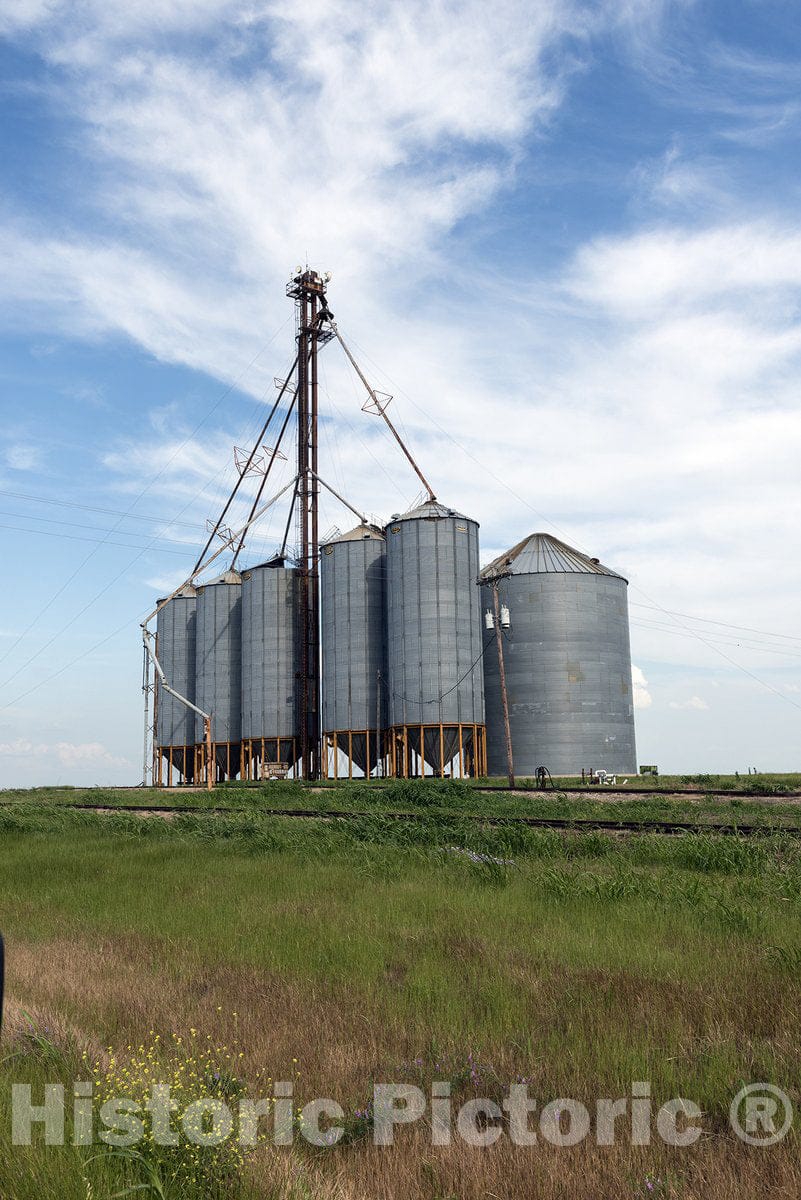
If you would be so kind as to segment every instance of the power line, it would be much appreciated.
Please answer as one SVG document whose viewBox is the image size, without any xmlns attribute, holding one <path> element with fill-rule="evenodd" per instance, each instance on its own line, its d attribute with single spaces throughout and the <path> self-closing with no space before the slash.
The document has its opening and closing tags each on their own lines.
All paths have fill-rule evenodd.
<svg viewBox="0 0 801 1200">
<path fill-rule="evenodd" d="M 129 628 L 130 623 L 127 618 L 124 623 L 111 633 L 105 636 L 91 647 L 77 655 L 67 663 L 33 685 L 23 693 L 19 693 L 7 704 L 0 706 L 0 711 L 4 711 L 12 707 L 42 687 L 48 684 L 81 661 L 101 648 Z M 192 503 L 196 497 L 193 498 L 185 507 Z M 172 554 L 177 552 L 167 551 Z M 55 534 L 49 536 L 60 536 Z"/>
<path fill-rule="evenodd" d="M 174 520 L 165 523 L 165 518 L 134 513 L 115 509 L 92 506 L 64 499 L 57 499 L 10 491 L 0 489 L 0 495 L 8 497 L 61 507 L 67 507 L 107 515 L 122 516 L 129 519 L 161 524 L 179 525 L 197 530 L 198 526 L 194 523 Z M 30 517 L 30 519 L 43 520 L 47 518 Z M 24 515 L 22 514 L 5 514 L 9 515 Z"/>
<path fill-rule="evenodd" d="M 260 349 L 234 381 L 227 387 L 197 424 L 192 431 L 174 450 L 167 460 L 141 491 L 130 507 L 129 513 L 164 473 L 181 451 L 195 436 L 212 414 L 232 391 L 247 372 L 275 339 L 288 322 L 284 323 Z M 142 548 L 133 560 L 83 606 L 78 613 L 10 676 L 1 686 L 5 687 L 29 666 L 65 632 L 117 582 L 154 544 L 157 538 L 153 538 L 148 546 Z M 0 658 L 3 662 L 30 631 L 103 545 L 109 543 L 106 535 L 88 555 Z M 207 482 L 183 507 L 176 516 L 181 517 L 202 492 L 209 486 Z M 123 518 L 108 532 L 116 532 Z"/>
<path fill-rule="evenodd" d="M 632 601 L 631 606 L 681 617 L 708 624 L 719 625 L 730 629 L 759 634 L 769 637 L 801 642 L 801 637 L 762 630 L 737 625 L 708 618 L 699 617 L 689 614 L 663 609 L 657 606 L 639 604 Z"/>
<path fill-rule="evenodd" d="M 349 335 L 349 342 L 356 348 L 359 353 L 360 357 L 367 361 L 376 371 L 380 370 L 364 349 L 360 346 L 358 342 Z M 407 430 L 404 422 L 402 413 L 395 410 L 394 419 L 399 427 L 404 439 L 407 443 L 411 443 L 411 438 Z"/>
<path fill-rule="evenodd" d="M 36 521 L 43 524 L 82 529 L 107 534 L 114 532 L 120 532 L 128 536 L 138 536 L 137 531 L 119 531 L 115 529 L 106 529 L 100 526 L 60 520 L 48 517 L 35 517 L 22 513 L 0 510 L 0 516 L 11 517 L 28 521 Z M 177 538 L 170 538 L 163 534 L 153 535 L 152 540 L 171 542 L 181 545 L 187 545 L 188 543 Z M 197 532 L 203 527 L 182 522 L 181 524 L 190 527 Z M 45 532 L 37 529 L 28 530 L 33 533 Z M 9 528 L 18 528 L 10 526 L 3 526 Z M 94 541 L 100 539 L 85 539 Z M 145 531 L 140 531 L 141 535 Z"/>
<path fill-rule="evenodd" d="M 464 454 L 490 476 L 522 504 L 565 537 L 575 541 L 568 532 L 564 531 L 549 518 L 539 511 L 527 500 L 516 492 L 508 482 L 496 475 L 486 463 L 474 455 L 454 437 L 450 431 L 441 425 L 431 413 L 425 410 L 384 371 L 373 363 L 374 368 L 390 385 L 398 395 L 402 395 Z M 725 653 L 722 649 L 706 640 L 700 633 L 682 625 L 681 621 L 677 619 L 672 622 L 685 629 L 686 633 L 726 660 L 729 664 L 742 672 L 796 708 L 801 709 L 801 705 Z M 639 586 L 632 584 L 630 586 L 650 601 L 653 606 L 671 619 L 676 615 L 663 607 Z"/>
<path fill-rule="evenodd" d="M 756 652 L 771 653 L 790 658 L 792 657 L 801 658 L 801 650 L 789 649 L 765 643 L 736 640 L 723 641 L 716 637 L 713 644 L 739 647 Z M 662 633 L 668 633 L 678 636 L 687 637 L 692 635 L 682 629 L 656 623 L 642 621 L 636 618 L 632 618 L 630 624 L 635 627 Z"/>
<path fill-rule="evenodd" d="M 395 480 L 376 456 L 370 447 L 361 437 L 344 414 L 335 403 L 328 388 L 325 373 L 323 358 L 320 362 L 320 385 L 327 399 L 337 414 L 363 448 L 370 456 L 405 502 L 406 498 Z"/>
<path fill-rule="evenodd" d="M 92 543 L 129 549 L 137 549 L 143 552 L 164 553 L 185 557 L 193 553 L 192 549 L 181 550 L 155 546 L 151 543 L 141 547 L 134 544 L 111 541 L 106 538 L 101 539 L 44 530 L 33 530 L 0 522 L 0 528 L 26 533 L 25 534 Z M 131 565 L 138 560 L 134 559 Z"/>
<path fill-rule="evenodd" d="M 63 666 L 59 668 L 44 679 L 33 685 L 27 691 L 18 694 L 9 702 L 0 708 L 0 712 L 11 708 L 43 686 L 51 682 L 80 661 L 93 653 L 117 637 L 129 627 L 129 620 L 126 620 L 120 627 L 100 640 L 87 650 L 79 654 Z"/>
<path fill-rule="evenodd" d="M 192 439 L 272 343 L 288 322 L 284 323 L 258 351 L 243 370 L 220 395 L 186 438 L 176 448 L 159 470 L 138 494 L 124 516 L 128 516 L 143 497 L 164 473 L 181 451 Z M 1 663 L 11 654 L 97 553 L 100 547 L 108 542 L 107 538 L 101 539 L 22 632 L 0 657 Z M 122 576 L 123 571 L 82 608 L 79 613 L 60 632 L 64 632 Z M 30 658 L 7 680 L 6 684 L 34 661 L 54 641 L 55 636 Z M 142 550 L 124 570 L 129 569 L 142 556 Z M 122 516 L 108 534 L 116 532 L 123 518 Z M 182 515 L 190 505 L 191 501 L 177 515 Z"/>
</svg>

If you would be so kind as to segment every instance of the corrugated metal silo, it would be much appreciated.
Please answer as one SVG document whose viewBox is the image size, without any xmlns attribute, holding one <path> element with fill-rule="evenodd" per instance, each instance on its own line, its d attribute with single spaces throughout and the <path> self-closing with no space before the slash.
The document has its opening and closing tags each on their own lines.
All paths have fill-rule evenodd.
<svg viewBox="0 0 801 1200">
<path fill-rule="evenodd" d="M 195 699 L 196 590 L 188 585 L 160 608 L 157 615 L 157 654 L 168 684 L 191 702 Z M 174 785 L 176 772 L 186 782 L 192 781 L 195 773 L 195 713 L 159 686 L 157 690 L 156 713 L 156 754 L 155 775 L 159 784 Z"/>
<path fill-rule="evenodd" d="M 323 545 L 320 570 L 322 621 L 322 723 L 325 773 L 339 777 L 339 752 L 345 756 L 348 776 L 352 776 L 354 764 L 365 776 L 383 768 L 381 731 L 387 719 L 385 630 L 386 546 L 384 533 L 373 525 L 361 525 Z"/>
<path fill-rule="evenodd" d="M 242 714 L 243 770 L 245 778 L 263 778 L 268 772 L 267 764 L 285 764 L 287 768 L 294 766 L 300 752 L 298 679 L 301 669 L 301 640 L 298 616 L 300 601 L 299 570 L 286 567 L 281 557 L 244 571 L 242 577 Z"/>
<path fill-rule="evenodd" d="M 229 571 L 197 589 L 196 628 L 196 704 L 211 716 L 213 755 L 218 780 L 233 779 L 240 772 L 242 639 L 241 635 L 242 591 L 241 576 L 235 571 Z M 203 738 L 202 719 L 196 718 L 196 741 L 200 748 Z"/>
<path fill-rule="evenodd" d="M 532 534 L 484 569 L 482 580 L 498 575 L 500 601 L 509 607 L 512 628 L 504 634 L 504 653 L 514 765 L 516 774 L 533 776 L 538 766 L 546 766 L 553 775 L 574 775 L 584 768 L 633 773 L 636 769 L 631 666 L 626 579 L 547 534 Z M 506 773 L 506 755 L 497 658 L 492 631 L 485 630 L 485 674 L 489 773 Z M 483 609 L 493 611 L 492 588 L 482 587 Z"/>
<path fill-rule="evenodd" d="M 478 584 L 478 523 L 436 502 L 428 502 L 391 520 L 387 527 L 387 650 L 388 664 L 389 766 L 393 774 L 406 776 L 425 773 L 425 763 L 436 774 L 480 775 L 486 771 L 480 600 Z"/>
</svg>

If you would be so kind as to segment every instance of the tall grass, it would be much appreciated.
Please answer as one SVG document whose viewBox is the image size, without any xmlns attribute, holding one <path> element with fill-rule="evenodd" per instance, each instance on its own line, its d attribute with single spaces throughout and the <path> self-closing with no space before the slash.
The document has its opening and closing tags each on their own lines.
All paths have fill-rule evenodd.
<svg viewBox="0 0 801 1200">
<path fill-rule="evenodd" d="M 649 1078 L 657 1100 L 689 1095 L 709 1114 L 716 1137 L 676 1168 L 657 1155 L 593 1160 L 595 1195 L 642 1195 L 647 1172 L 679 1172 L 687 1198 L 758 1194 L 756 1167 L 738 1157 L 725 1133 L 727 1107 L 741 1080 L 772 1079 L 798 1101 L 797 1047 L 801 1042 L 801 849 L 797 839 L 777 835 L 748 840 L 711 834 L 619 839 L 598 833 L 483 825 L 435 804 L 408 822 L 374 813 L 355 820 L 301 822 L 249 812 L 156 819 L 16 805 L 0 810 L 0 897 L 9 950 L 9 987 L 14 1002 L 54 1016 L 89 1044 L 122 1047 L 158 1030 L 207 1029 L 225 1044 L 237 1010 L 246 1084 L 260 1068 L 279 1078 L 299 1058 L 299 1099 L 333 1094 L 352 1112 L 363 1111 L 372 1080 L 411 1070 L 427 1085 L 445 1060 L 454 1079 L 470 1058 L 498 1080 L 529 1079 L 535 1095 L 584 1099 L 625 1094 L 633 1079 Z M 587 1186 L 587 1163 L 576 1159 L 438 1158 L 413 1141 L 380 1159 L 357 1143 L 327 1156 L 302 1154 L 264 1162 L 246 1177 L 259 1196 L 419 1198 L 494 1195 L 576 1196 Z M 0 1149 L 0 1195 L 5 1200 L 87 1200 L 83 1161 L 35 1149 L 28 1157 Z M 133 1163 L 91 1164 L 123 1175 L 89 1178 L 97 1197 L 136 1183 Z M 779 1158 L 769 1194 L 792 1196 L 798 1157 L 789 1142 Z M 33 1054 L 0 1070 L 0 1079 L 43 1079 L 43 1063 Z"/>
</svg>

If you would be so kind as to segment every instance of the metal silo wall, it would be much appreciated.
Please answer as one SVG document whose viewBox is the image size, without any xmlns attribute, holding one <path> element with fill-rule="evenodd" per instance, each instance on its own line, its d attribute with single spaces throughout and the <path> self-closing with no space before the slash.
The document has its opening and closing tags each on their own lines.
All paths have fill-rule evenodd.
<svg viewBox="0 0 801 1200">
<path fill-rule="evenodd" d="M 386 573 L 386 549 L 384 539 L 371 538 L 336 542 L 323 547 L 320 568 L 322 623 L 322 727 L 324 732 L 373 729 L 387 723 L 385 623 Z M 383 682 L 379 691 L 379 672 Z"/>
<path fill-rule="evenodd" d="M 212 739 L 214 743 L 239 742 L 241 727 L 241 583 L 214 583 L 198 589 L 196 616 L 196 704 L 204 711 L 212 715 Z M 203 721 L 196 718 L 196 743 L 203 741 Z"/>
<path fill-rule="evenodd" d="M 393 521 L 387 527 L 387 646 L 389 693 L 389 724 L 484 724 L 483 674 L 480 666 L 481 644 L 480 596 L 476 580 L 478 572 L 478 526 L 473 520 L 455 517 Z"/>
<path fill-rule="evenodd" d="M 242 739 L 283 738 L 299 737 L 297 693 L 301 651 L 297 615 L 299 604 L 299 573 L 296 569 L 280 567 L 260 567 L 243 573 L 242 602 Z"/>
<path fill-rule="evenodd" d="M 195 701 L 196 596 L 176 596 L 160 609 L 157 616 L 158 657 L 168 684 L 186 698 Z M 157 721 L 157 746 L 192 746 L 195 742 L 195 713 L 159 687 Z"/>
<path fill-rule="evenodd" d="M 555 775 L 578 774 L 582 768 L 632 773 L 636 771 L 631 665 L 626 581 L 619 577 L 579 573 L 546 573 L 510 576 L 499 583 L 499 595 L 511 612 L 511 630 L 503 643 L 515 773 L 531 776 L 543 764 Z M 493 635 L 485 631 L 484 665 L 487 709 L 488 763 L 490 774 L 505 774 L 507 767 L 496 648 Z M 492 589 L 482 588 L 483 609 L 492 609 Z"/>
</svg>

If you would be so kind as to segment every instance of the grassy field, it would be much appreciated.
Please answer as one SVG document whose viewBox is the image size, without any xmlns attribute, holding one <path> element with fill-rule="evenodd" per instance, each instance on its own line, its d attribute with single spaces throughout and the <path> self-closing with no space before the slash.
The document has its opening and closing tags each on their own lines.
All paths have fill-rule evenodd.
<svg viewBox="0 0 801 1200">
<path fill-rule="evenodd" d="M 559 817 L 567 819 L 720 821 L 726 823 L 801 826 L 801 800 L 792 794 L 801 787 L 801 775 L 749 777 L 739 780 L 740 790 L 720 795 L 714 793 L 727 782 L 727 777 L 697 777 L 692 785 L 676 780 L 673 789 L 638 786 L 629 798 L 594 787 L 581 792 L 510 792 L 498 786 L 491 792 L 478 790 L 472 781 L 409 780 L 359 781 L 309 785 L 291 781 L 276 781 L 260 785 L 227 784 L 211 790 L 174 789 L 44 788 L 27 791 L 0 791 L 0 805 L 24 802 L 46 806 L 70 804 L 115 808 L 147 806 L 259 811 L 280 810 L 355 811 L 421 813 Z M 696 781 L 714 779 L 714 784 Z"/>
<path fill-rule="evenodd" d="M 641 836 L 621 840 L 601 834 L 485 826 L 465 819 L 477 797 L 418 795 L 415 822 L 387 821 L 380 812 L 346 822 L 302 823 L 266 815 L 257 791 L 243 813 L 176 815 L 168 821 L 52 809 L 41 796 L 0 809 L 0 917 L 8 946 L 8 1006 L 0 1080 L 0 1195 L 5 1200 L 92 1200 L 144 1184 L 135 1195 L 328 1200 L 485 1198 L 667 1195 L 708 1200 L 801 1194 L 801 1157 L 796 1133 L 770 1149 L 742 1146 L 727 1128 L 728 1103 L 744 1081 L 772 1080 L 798 1102 L 801 1031 L 801 842 L 793 837 Z M 266 1079 L 294 1079 L 296 1099 L 334 1096 L 348 1113 L 348 1143 L 331 1149 L 259 1147 L 241 1164 L 224 1162 L 213 1178 L 170 1183 L 170 1164 L 159 1164 L 161 1194 L 145 1162 L 96 1158 L 97 1149 L 8 1146 L 10 1084 L 85 1078 L 84 1052 L 106 1072 L 111 1052 L 122 1063 L 171 1032 L 191 1041 L 193 1031 L 232 1064 L 238 1085 L 258 1095 Z M 424 1126 L 411 1126 L 392 1148 L 372 1147 L 363 1117 L 373 1082 L 450 1079 L 458 1102 L 474 1095 L 500 1098 L 506 1084 L 522 1078 L 541 1101 L 569 1095 L 593 1107 L 598 1096 L 626 1097 L 634 1080 L 650 1079 L 655 1104 L 684 1095 L 704 1110 L 704 1137 L 691 1149 L 633 1145 L 517 1148 L 504 1137 L 491 1149 L 431 1146 Z M 537 802 L 588 805 L 582 798 Z"/>
</svg>

